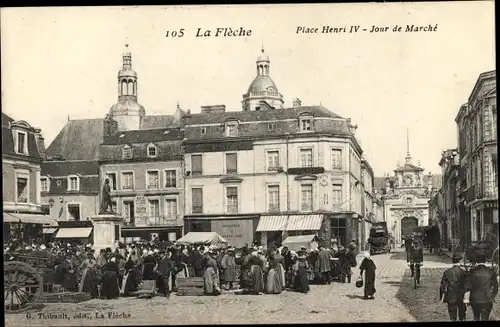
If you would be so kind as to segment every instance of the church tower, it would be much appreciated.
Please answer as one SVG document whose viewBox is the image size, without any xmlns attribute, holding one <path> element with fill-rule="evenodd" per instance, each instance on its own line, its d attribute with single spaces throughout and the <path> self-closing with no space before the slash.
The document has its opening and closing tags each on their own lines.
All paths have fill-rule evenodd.
<svg viewBox="0 0 500 327">
<path fill-rule="evenodd" d="M 117 122 L 118 126 L 118 131 L 131 130 L 140 130 L 142 117 L 145 117 L 145 109 L 137 101 L 137 91 L 138 87 L 137 78 L 137 73 L 132 68 L 132 60 L 130 51 L 123 53 L 123 66 L 118 75 L 118 101 L 110 109 L 109 114 L 111 118 Z M 126 46 L 128 49 L 128 44 Z"/>
<path fill-rule="evenodd" d="M 246 94 L 243 95 L 242 107 L 243 111 L 266 110 L 272 110 L 274 109 L 283 108 L 283 96 L 279 93 L 275 84 L 269 75 L 270 71 L 270 62 L 269 57 L 265 52 L 262 48 L 261 53 L 256 62 L 257 75 L 251 84 Z"/>
</svg>

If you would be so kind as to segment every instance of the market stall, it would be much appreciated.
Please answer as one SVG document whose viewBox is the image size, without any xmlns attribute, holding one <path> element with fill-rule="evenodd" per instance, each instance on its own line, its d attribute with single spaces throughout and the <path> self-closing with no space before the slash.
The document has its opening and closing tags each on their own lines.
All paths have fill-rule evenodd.
<svg viewBox="0 0 500 327">
<path fill-rule="evenodd" d="M 318 248 L 319 241 L 318 237 L 314 234 L 308 234 L 310 235 L 305 235 L 291 236 L 287 237 L 282 243 L 283 247 L 287 246 L 289 250 L 299 251 L 303 245 L 308 251 L 313 250 Z"/>
<path fill-rule="evenodd" d="M 185 235 L 176 241 L 177 243 L 182 244 L 207 245 L 223 246 L 227 245 L 227 241 L 216 232 L 190 232 Z"/>
</svg>

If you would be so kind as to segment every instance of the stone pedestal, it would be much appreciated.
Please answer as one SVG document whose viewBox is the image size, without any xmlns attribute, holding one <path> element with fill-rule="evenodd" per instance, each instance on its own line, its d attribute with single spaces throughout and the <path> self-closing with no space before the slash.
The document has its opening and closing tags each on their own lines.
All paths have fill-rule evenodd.
<svg viewBox="0 0 500 327">
<path fill-rule="evenodd" d="M 100 249 L 111 248 L 113 251 L 116 247 L 117 243 L 121 238 L 121 229 L 123 225 L 123 218 L 115 214 L 100 214 L 90 218 L 93 224 L 93 235 L 94 237 L 93 246 L 96 251 L 96 254 L 98 254 Z"/>
</svg>

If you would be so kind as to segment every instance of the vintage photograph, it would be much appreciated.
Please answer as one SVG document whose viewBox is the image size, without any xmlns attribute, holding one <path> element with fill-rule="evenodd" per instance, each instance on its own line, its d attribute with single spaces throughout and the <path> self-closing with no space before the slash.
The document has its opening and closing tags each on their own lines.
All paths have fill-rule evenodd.
<svg viewBox="0 0 500 327">
<path fill-rule="evenodd" d="M 498 320 L 499 249 L 495 23 L 494 1 L 178 6 L 1 8 L 1 57 L 4 275 L 5 326 L 63 326 L 410 322 Z"/>
</svg>

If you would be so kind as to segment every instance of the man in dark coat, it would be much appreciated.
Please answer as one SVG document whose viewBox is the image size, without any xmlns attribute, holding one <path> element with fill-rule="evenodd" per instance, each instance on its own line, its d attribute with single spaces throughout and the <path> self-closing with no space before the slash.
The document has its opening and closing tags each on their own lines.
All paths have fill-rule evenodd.
<svg viewBox="0 0 500 327">
<path fill-rule="evenodd" d="M 330 252 L 325 248 L 320 245 L 318 248 L 319 252 L 318 255 L 319 271 L 323 278 L 324 282 L 328 283 L 326 284 L 331 284 L 331 280 L 330 273 L 331 269 L 330 266 Z"/>
<path fill-rule="evenodd" d="M 448 310 L 451 321 L 457 321 L 457 313 L 459 321 L 465 321 L 466 317 L 466 306 L 464 302 L 465 286 L 466 274 L 459 264 L 462 259 L 461 255 L 455 253 L 452 257 L 453 266 L 445 271 L 442 278 L 440 286 L 440 299 L 448 305 Z"/>
<path fill-rule="evenodd" d="M 484 251 L 478 251 L 475 256 L 477 265 L 469 273 L 466 279 L 465 288 L 466 293 L 465 300 L 469 299 L 472 309 L 475 321 L 488 321 L 490 314 L 493 307 L 493 303 L 495 298 L 498 293 L 498 277 L 496 272 L 491 268 L 485 266 L 486 256 Z"/>
<path fill-rule="evenodd" d="M 160 254 L 160 259 L 158 263 L 157 270 L 158 275 L 157 282 L 158 287 L 160 293 L 163 293 L 165 297 L 169 298 L 170 296 L 169 278 L 171 277 L 171 274 L 174 269 L 174 262 L 167 256 L 165 251 L 161 249 Z"/>
</svg>

